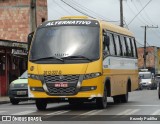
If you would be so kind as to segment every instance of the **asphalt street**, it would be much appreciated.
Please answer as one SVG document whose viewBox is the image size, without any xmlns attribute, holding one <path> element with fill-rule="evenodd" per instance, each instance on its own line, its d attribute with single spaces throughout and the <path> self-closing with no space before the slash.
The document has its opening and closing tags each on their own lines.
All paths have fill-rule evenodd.
<svg viewBox="0 0 160 124">
<path fill-rule="evenodd" d="M 158 95 L 157 90 L 143 90 L 141 91 L 135 91 L 131 93 L 129 93 L 129 102 L 127 103 L 114 104 L 112 98 L 108 98 L 108 105 L 107 109 L 97 109 L 95 104 L 94 102 L 90 103 L 86 103 L 80 106 L 71 106 L 67 103 L 52 103 L 48 104 L 47 109 L 44 111 L 38 111 L 33 101 L 20 102 L 19 105 L 12 105 L 11 103 L 5 104 L 0 105 L 0 115 L 22 116 L 36 116 L 34 117 L 40 116 L 45 120 L 47 120 L 47 123 L 55 122 L 55 120 L 59 122 L 59 123 L 63 123 L 64 122 L 68 123 L 76 121 L 76 123 L 80 123 L 82 121 L 87 121 L 87 123 L 91 123 L 92 120 L 95 124 L 102 123 L 104 123 L 105 118 L 106 118 L 110 119 L 108 123 L 112 123 L 113 124 L 118 122 L 119 124 L 122 123 L 124 124 L 127 123 L 126 119 L 129 119 L 130 123 L 137 123 L 131 119 L 135 117 L 139 119 L 140 119 L 141 115 L 143 117 L 156 117 L 160 117 L 160 100 L 158 99 Z M 152 122 L 150 121 L 140 121 L 140 120 L 137 122 L 148 124 Z M 153 121 L 158 124 L 160 121 L 158 122 L 153 118 L 149 118 Z M 124 120 L 126 122 L 121 122 Z"/>
</svg>

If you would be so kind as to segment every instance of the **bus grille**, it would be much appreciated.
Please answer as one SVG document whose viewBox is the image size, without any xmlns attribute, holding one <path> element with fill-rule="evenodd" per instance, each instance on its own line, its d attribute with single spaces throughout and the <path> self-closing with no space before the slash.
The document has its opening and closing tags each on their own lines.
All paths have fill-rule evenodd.
<svg viewBox="0 0 160 124">
<path fill-rule="evenodd" d="M 70 94 L 71 95 L 75 93 L 76 88 L 74 87 L 61 88 L 49 87 L 48 86 L 48 90 L 50 94 L 56 94 L 54 95 L 59 94 L 63 94 L 61 95 L 65 94 L 64 95 L 66 94 L 69 95 Z"/>
<path fill-rule="evenodd" d="M 45 75 L 44 78 L 45 82 L 49 83 L 56 82 L 71 82 L 78 81 L 79 77 L 79 75 L 53 75 L 55 76 L 49 75 Z"/>
<path fill-rule="evenodd" d="M 76 87 L 79 79 L 79 75 L 45 75 L 44 78 L 44 80 L 46 84 L 47 88 L 49 92 L 49 94 L 54 95 L 72 95 L 76 93 Z M 56 87 L 55 88 L 54 83 L 57 83 L 60 82 L 68 83 L 68 87 Z"/>
</svg>

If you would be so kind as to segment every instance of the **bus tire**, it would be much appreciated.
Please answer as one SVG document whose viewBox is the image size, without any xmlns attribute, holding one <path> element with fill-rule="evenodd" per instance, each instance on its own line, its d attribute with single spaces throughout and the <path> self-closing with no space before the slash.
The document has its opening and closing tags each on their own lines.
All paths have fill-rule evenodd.
<svg viewBox="0 0 160 124">
<path fill-rule="evenodd" d="M 47 101 L 46 101 L 43 99 L 36 99 L 36 106 L 38 110 L 46 110 L 47 105 Z"/>
<path fill-rule="evenodd" d="M 17 104 L 21 101 L 13 98 L 10 98 L 10 103 L 11 101 L 12 105 L 19 105 Z"/>
<path fill-rule="evenodd" d="M 121 102 L 123 103 L 127 103 L 128 101 L 128 91 L 126 94 L 122 95 L 121 96 Z"/>
<path fill-rule="evenodd" d="M 121 102 L 121 100 L 120 96 L 113 96 L 113 100 L 115 104 L 117 104 Z"/>
<path fill-rule="evenodd" d="M 99 109 L 105 109 L 107 106 L 107 90 L 105 85 L 104 88 L 104 92 L 103 97 L 100 97 L 96 98 L 96 104 Z"/>
<path fill-rule="evenodd" d="M 128 101 L 128 94 L 129 90 L 131 90 L 129 86 L 130 86 L 127 82 L 126 89 L 126 94 L 120 95 L 121 101 L 123 103 L 127 103 Z"/>
</svg>

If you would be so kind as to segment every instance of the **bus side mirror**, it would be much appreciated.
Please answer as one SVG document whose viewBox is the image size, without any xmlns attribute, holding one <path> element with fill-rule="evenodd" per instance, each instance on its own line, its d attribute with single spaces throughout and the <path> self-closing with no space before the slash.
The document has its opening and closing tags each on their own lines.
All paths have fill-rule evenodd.
<svg viewBox="0 0 160 124">
<path fill-rule="evenodd" d="M 28 34 L 28 40 L 27 38 L 28 42 L 27 40 L 28 44 L 28 51 L 29 51 L 32 40 L 34 33 L 33 31 L 32 33 Z"/>
</svg>

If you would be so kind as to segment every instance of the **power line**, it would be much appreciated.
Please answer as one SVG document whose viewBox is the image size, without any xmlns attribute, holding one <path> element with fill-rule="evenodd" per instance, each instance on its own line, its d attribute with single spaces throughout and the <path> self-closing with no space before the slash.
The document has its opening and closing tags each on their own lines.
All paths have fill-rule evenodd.
<svg viewBox="0 0 160 124">
<path fill-rule="evenodd" d="M 82 5 L 77 5 L 75 1 L 74 5 L 78 6 L 79 8 L 81 8 L 81 9 L 79 9 L 73 6 L 74 6 L 63 0 L 59 0 L 78 12 L 82 14 L 92 18 L 95 19 L 95 17 L 81 10 L 82 9 Z M 88 9 L 86 7 L 83 6 L 83 10 L 85 8 L 85 11 L 87 11 L 87 12 L 89 11 L 95 14 L 94 15 L 98 15 L 99 16 L 98 14 Z M 101 18 L 101 20 L 107 21 L 107 22 L 118 22 L 118 21 L 107 20 L 103 18 L 103 19 Z M 72 3 L 73 4 L 73 3 Z"/>
<path fill-rule="evenodd" d="M 80 8 L 81 9 L 89 13 L 91 13 L 97 16 L 97 17 L 99 17 L 100 19 L 106 20 L 105 17 L 102 16 L 102 15 L 96 13 L 93 11 L 85 7 L 86 7 L 81 5 L 80 3 L 76 2 L 76 1 L 72 2 L 70 1 L 70 3 L 72 3 L 74 5 Z M 71 5 L 71 4 L 70 4 Z"/>
<path fill-rule="evenodd" d="M 151 23 L 144 17 L 142 13 L 140 13 L 141 19 L 142 17 L 144 21 L 149 24 L 153 24 Z M 134 1 L 133 0 L 133 4 L 137 11 L 139 12 L 139 10 Z M 143 6 L 142 7 L 143 9 Z M 145 10 L 144 9 L 144 11 L 145 11 Z"/>
<path fill-rule="evenodd" d="M 155 24 L 151 19 L 145 10 L 144 11 L 144 12 L 147 17 L 150 21 L 151 23 L 155 25 Z M 138 0 L 142 8 L 143 8 L 143 6 L 141 0 Z"/>
<path fill-rule="evenodd" d="M 135 16 L 136 14 L 128 3 L 129 2 L 126 2 L 129 9 Z M 145 25 L 145 24 L 144 20 L 140 19 L 142 18 L 137 17 L 139 21 Z"/>
<path fill-rule="evenodd" d="M 61 1 L 73 9 L 82 14 L 92 18 L 94 19 L 96 18 L 88 14 L 83 12 L 80 10 L 79 10 L 76 8 L 72 6 L 63 0 L 59 0 Z"/>
<path fill-rule="evenodd" d="M 55 1 L 57 0 L 52 1 L 56 4 L 66 12 L 70 14 L 73 14 L 71 12 L 64 8 L 59 4 Z"/>
<path fill-rule="evenodd" d="M 140 26 L 145 29 L 144 32 L 144 68 L 146 68 L 146 30 L 149 28 L 158 28 L 158 25 L 157 27 L 153 26 Z"/>
<path fill-rule="evenodd" d="M 132 23 L 137 16 L 147 7 L 152 0 L 150 0 L 138 13 L 137 14 L 128 24 L 128 26 Z"/>
</svg>

